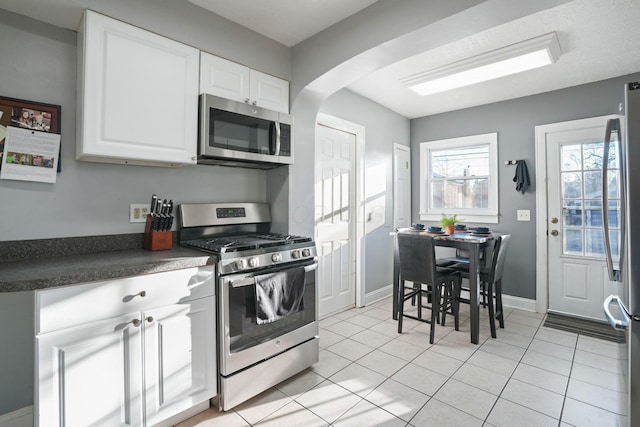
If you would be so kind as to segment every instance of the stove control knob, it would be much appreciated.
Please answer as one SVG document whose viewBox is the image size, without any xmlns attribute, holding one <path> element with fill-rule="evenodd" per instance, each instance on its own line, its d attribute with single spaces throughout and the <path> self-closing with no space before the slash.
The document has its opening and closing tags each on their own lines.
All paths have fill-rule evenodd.
<svg viewBox="0 0 640 427">
<path fill-rule="evenodd" d="M 297 259 L 300 258 L 300 252 L 299 250 L 295 250 L 291 252 L 291 255 L 293 259 Z"/>
<path fill-rule="evenodd" d="M 242 270 L 246 268 L 246 261 L 243 259 L 239 259 L 241 260 L 237 260 L 235 264 L 237 270 Z"/>
<path fill-rule="evenodd" d="M 308 249 L 303 249 L 302 252 L 302 256 L 304 257 L 308 257 L 312 254 L 310 254 L 310 250 Z"/>
<path fill-rule="evenodd" d="M 280 262 L 282 259 L 282 257 L 280 253 L 274 253 L 271 258 L 273 262 Z"/>
<path fill-rule="evenodd" d="M 248 260 L 248 265 L 253 268 L 258 266 L 259 265 L 259 261 L 258 258 L 253 257 Z"/>
</svg>

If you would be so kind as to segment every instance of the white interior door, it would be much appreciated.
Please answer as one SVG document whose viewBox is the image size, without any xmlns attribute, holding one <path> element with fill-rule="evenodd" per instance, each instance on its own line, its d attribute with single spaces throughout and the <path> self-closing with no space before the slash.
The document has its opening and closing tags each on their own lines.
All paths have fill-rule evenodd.
<svg viewBox="0 0 640 427">
<path fill-rule="evenodd" d="M 547 160 L 547 219 L 549 311 L 605 321 L 602 305 L 605 297 L 615 291 L 617 284 L 609 281 L 604 258 L 602 211 L 602 196 L 601 192 L 603 141 L 607 116 L 550 125 L 545 133 Z M 620 205 L 619 193 L 615 187 L 610 193 L 609 213 L 611 218 L 612 240 L 614 247 L 619 237 L 619 226 L 618 221 Z M 617 166 L 610 163 L 609 181 L 617 182 Z"/>
<path fill-rule="evenodd" d="M 318 280 L 319 316 L 323 316 L 355 306 L 356 278 L 355 260 L 356 256 L 355 220 L 356 182 L 356 135 L 331 127 L 320 124 L 316 127 L 315 225 L 316 233 L 316 245 L 319 257 Z"/>
<path fill-rule="evenodd" d="M 394 228 L 409 227 L 411 223 L 411 180 L 410 157 L 410 147 L 399 144 L 394 144 L 393 157 L 393 208 Z"/>
</svg>

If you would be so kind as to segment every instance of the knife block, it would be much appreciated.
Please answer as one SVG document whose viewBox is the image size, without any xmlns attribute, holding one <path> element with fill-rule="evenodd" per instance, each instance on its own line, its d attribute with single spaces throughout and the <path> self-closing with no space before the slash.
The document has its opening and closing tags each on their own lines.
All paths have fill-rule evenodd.
<svg viewBox="0 0 640 427">
<path fill-rule="evenodd" d="M 147 216 L 143 238 L 143 248 L 149 250 L 153 251 L 166 250 L 172 249 L 173 235 L 172 231 L 153 231 L 153 219 L 150 214 Z"/>
</svg>

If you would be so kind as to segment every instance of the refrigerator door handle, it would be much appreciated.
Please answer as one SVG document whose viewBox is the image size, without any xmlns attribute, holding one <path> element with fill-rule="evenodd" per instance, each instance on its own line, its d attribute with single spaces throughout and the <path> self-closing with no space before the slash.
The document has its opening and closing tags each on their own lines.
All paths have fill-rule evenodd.
<svg viewBox="0 0 640 427">
<path fill-rule="evenodd" d="M 605 252 L 605 258 L 610 281 L 622 282 L 620 266 L 617 270 L 613 263 L 610 237 L 609 220 L 609 200 L 608 169 L 609 155 L 611 140 L 611 134 L 614 130 L 618 135 L 618 139 L 620 139 L 620 123 L 619 119 L 608 119 L 606 125 L 602 166 L 602 206 L 603 228 Z M 624 240 L 619 245 L 620 259 L 622 259 L 622 252 L 624 245 Z M 624 221 L 624 208 L 621 204 L 621 213 L 619 221 Z M 619 148 L 618 155 L 619 157 L 621 152 Z"/>
<path fill-rule="evenodd" d="M 630 317 L 627 313 L 627 311 L 619 297 L 616 295 L 611 295 L 607 297 L 604 303 L 604 308 L 605 314 L 610 325 L 615 329 L 628 329 L 631 321 Z M 624 318 L 622 320 L 616 319 L 613 315 L 610 310 L 610 305 L 615 302 L 619 307 L 620 312 Z"/>
</svg>

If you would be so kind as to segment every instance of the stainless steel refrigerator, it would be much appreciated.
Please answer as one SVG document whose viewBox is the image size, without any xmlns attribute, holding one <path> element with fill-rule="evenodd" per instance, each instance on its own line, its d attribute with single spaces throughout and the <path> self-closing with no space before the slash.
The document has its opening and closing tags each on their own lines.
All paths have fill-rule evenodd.
<svg viewBox="0 0 640 427">
<path fill-rule="evenodd" d="M 612 327 L 625 331 L 625 343 L 620 348 L 619 358 L 622 363 L 628 392 L 627 409 L 629 426 L 640 426 L 640 169 L 640 83 L 630 83 L 624 86 L 624 118 L 608 120 L 605 136 L 603 159 L 603 216 L 605 252 L 610 280 L 623 283 L 621 295 L 610 295 L 604 302 L 605 314 Z M 618 212 L 618 207 L 610 202 L 609 197 L 618 191 L 620 192 L 619 222 L 610 216 Z M 616 175 L 607 170 L 610 165 L 618 166 L 620 173 Z"/>
</svg>

